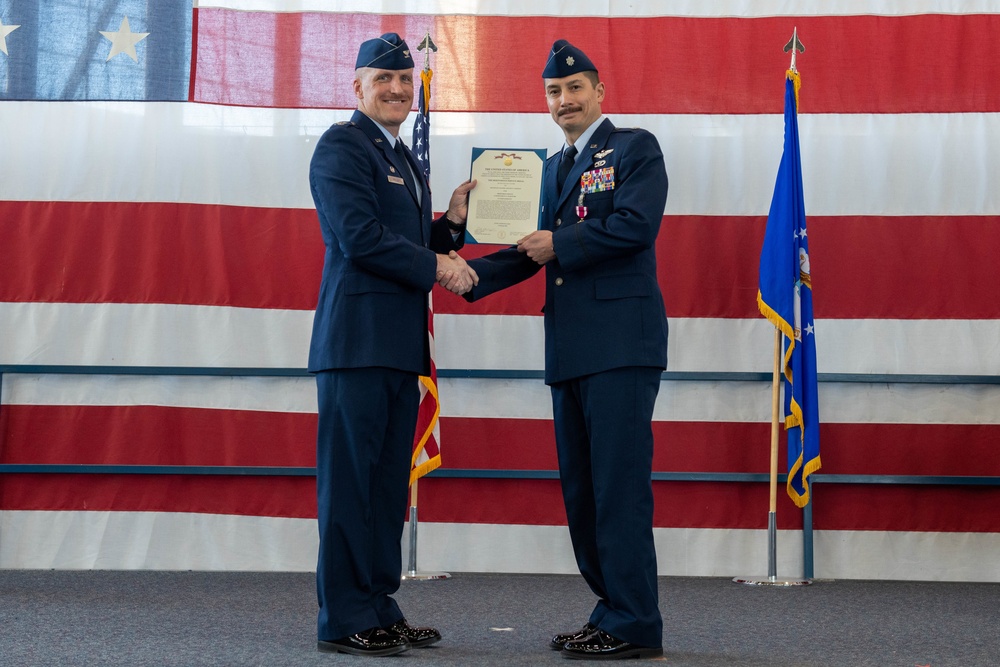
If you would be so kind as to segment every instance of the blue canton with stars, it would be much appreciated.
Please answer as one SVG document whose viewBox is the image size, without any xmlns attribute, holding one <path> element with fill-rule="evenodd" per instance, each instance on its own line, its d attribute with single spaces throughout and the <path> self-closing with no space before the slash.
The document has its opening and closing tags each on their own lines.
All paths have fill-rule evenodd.
<svg viewBox="0 0 1000 667">
<path fill-rule="evenodd" d="M 34 2 L 0 2 L 0 34 L 4 35 L 0 58 L 0 100 L 187 101 L 189 88 L 192 35 L 192 0 L 38 0 Z"/>
<path fill-rule="evenodd" d="M 418 94 L 418 111 L 415 118 L 412 136 L 412 151 L 425 178 L 429 183 L 430 171 L 430 152 L 429 148 L 430 128 L 429 108 L 425 102 L 425 84 L 422 78 Z M 429 98 L 429 87 L 427 97 Z M 429 77 L 427 84 L 429 86 Z"/>
</svg>

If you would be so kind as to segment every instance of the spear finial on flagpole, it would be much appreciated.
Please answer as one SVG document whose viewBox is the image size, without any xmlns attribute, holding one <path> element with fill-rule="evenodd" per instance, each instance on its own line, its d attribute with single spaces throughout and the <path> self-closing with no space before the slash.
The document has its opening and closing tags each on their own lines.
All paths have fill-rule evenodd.
<svg viewBox="0 0 1000 667">
<path fill-rule="evenodd" d="M 791 56 L 790 71 L 797 73 L 796 64 L 796 51 L 804 53 L 805 48 L 797 36 L 797 26 L 793 30 L 793 35 L 789 42 L 783 47 L 783 51 L 787 53 L 787 52 L 791 51 Z"/>
<path fill-rule="evenodd" d="M 424 52 L 424 62 L 423 69 L 426 70 L 430 69 L 430 51 L 437 52 L 438 48 L 431 38 L 431 37 L 428 31 L 418 47 L 418 51 Z"/>
</svg>

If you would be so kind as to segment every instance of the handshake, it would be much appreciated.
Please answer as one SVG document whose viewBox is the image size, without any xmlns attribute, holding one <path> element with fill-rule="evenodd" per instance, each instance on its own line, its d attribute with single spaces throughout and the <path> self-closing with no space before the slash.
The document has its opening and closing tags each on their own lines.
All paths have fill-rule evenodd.
<svg viewBox="0 0 1000 667">
<path fill-rule="evenodd" d="M 451 251 L 448 255 L 438 254 L 436 277 L 438 284 L 458 295 L 462 295 L 471 290 L 473 286 L 478 284 L 479 278 L 475 271 L 455 251 Z"/>
</svg>

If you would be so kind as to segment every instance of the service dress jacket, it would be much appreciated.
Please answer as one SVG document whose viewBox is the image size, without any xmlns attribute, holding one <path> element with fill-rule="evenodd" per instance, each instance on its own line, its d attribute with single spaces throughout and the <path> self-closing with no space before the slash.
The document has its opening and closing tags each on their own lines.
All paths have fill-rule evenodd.
<svg viewBox="0 0 1000 667">
<path fill-rule="evenodd" d="M 663 299 L 657 279 L 655 244 L 664 213 L 668 184 L 662 152 L 655 137 L 646 130 L 617 128 L 605 118 L 578 157 L 560 196 L 557 174 L 561 151 L 548 159 L 544 169 L 540 229 L 551 230 L 556 259 L 545 263 L 545 383 L 551 384 L 617 368 L 636 366 L 666 368 L 668 327 Z M 533 276 L 541 267 L 514 246 L 470 262 L 481 280 L 465 298 L 475 300 Z"/>
<path fill-rule="evenodd" d="M 310 165 L 309 180 L 326 249 L 320 290 L 313 326 L 308 365 L 309 371 L 380 366 L 429 376 L 428 295 L 436 280 L 437 260 L 435 254 L 461 249 L 463 239 L 453 240 L 444 216 L 432 222 L 431 193 L 408 148 L 399 155 L 376 124 L 359 110 L 349 120 L 331 126 L 319 140 Z M 417 178 L 415 184 L 405 160 L 410 160 Z M 417 201 L 416 187 L 421 188 L 421 204 Z"/>
</svg>

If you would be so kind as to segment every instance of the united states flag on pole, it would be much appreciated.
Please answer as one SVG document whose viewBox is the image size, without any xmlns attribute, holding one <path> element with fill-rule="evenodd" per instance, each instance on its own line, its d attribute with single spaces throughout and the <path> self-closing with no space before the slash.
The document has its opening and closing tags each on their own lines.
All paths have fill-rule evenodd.
<svg viewBox="0 0 1000 667">
<path fill-rule="evenodd" d="M 410 483 L 441 465 L 439 416 L 440 410 L 435 359 L 435 345 L 433 329 L 433 300 L 428 296 L 428 335 L 430 339 L 431 368 L 429 377 L 419 377 L 421 395 L 411 463 Z M 430 84 L 433 72 L 428 66 L 421 71 L 421 83 L 418 95 L 418 112 L 415 118 L 412 139 L 412 148 L 424 177 L 430 179 L 430 152 L 429 148 L 430 128 L 429 108 Z"/>
<path fill-rule="evenodd" d="M 429 113 L 430 85 L 433 74 L 433 70 L 428 67 L 421 71 L 421 84 L 417 95 L 418 103 L 418 111 L 415 117 L 412 139 L 412 149 L 425 178 L 430 179 L 430 122 Z"/>
<path fill-rule="evenodd" d="M 786 78 L 784 147 L 767 222 L 760 262 L 758 304 L 761 313 L 782 332 L 786 345 L 783 363 L 785 424 L 788 435 L 788 493 L 797 506 L 804 507 L 809 501 L 808 475 L 820 468 L 819 435 L 815 333 L 812 302 L 812 290 L 797 119 L 797 96 L 800 80 L 797 72 L 789 70 Z"/>
</svg>

